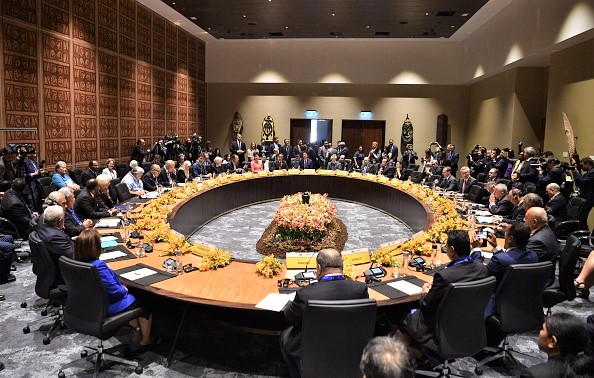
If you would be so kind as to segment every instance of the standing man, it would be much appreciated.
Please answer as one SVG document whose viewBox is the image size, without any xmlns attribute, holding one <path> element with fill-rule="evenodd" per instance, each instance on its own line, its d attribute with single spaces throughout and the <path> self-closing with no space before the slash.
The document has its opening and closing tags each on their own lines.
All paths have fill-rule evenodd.
<svg viewBox="0 0 594 378">
<path fill-rule="evenodd" d="M 230 152 L 233 155 L 237 155 L 239 158 L 239 163 L 242 165 L 245 159 L 246 145 L 242 140 L 242 134 L 238 133 L 235 140 L 231 143 Z"/>
<path fill-rule="evenodd" d="M 286 160 L 290 162 L 292 157 L 293 157 L 293 148 L 290 144 L 289 139 L 284 139 L 284 145 L 281 147 L 279 152 L 283 154 L 285 156 Z"/>
<path fill-rule="evenodd" d="M 581 160 L 581 169 L 584 170 L 584 174 L 582 175 L 579 169 L 574 171 L 576 172 L 575 179 L 576 184 L 579 189 L 580 193 L 580 197 L 586 199 L 586 205 L 585 214 L 588 214 L 591 209 L 594 205 L 594 162 L 591 157 L 586 157 Z M 584 219 L 579 221 L 582 223 L 582 227 L 587 228 L 586 219 Z"/>
<path fill-rule="evenodd" d="M 375 164 L 379 164 L 381 162 L 382 156 L 382 152 L 380 148 L 379 147 L 378 142 L 374 141 L 372 143 L 372 147 L 368 155 L 369 160 L 371 165 Z"/>
<path fill-rule="evenodd" d="M 316 260 L 316 274 L 318 282 L 311 284 L 300 289 L 296 294 L 295 299 L 286 306 L 284 312 L 285 318 L 290 327 L 284 330 L 280 336 L 281 350 L 289 368 L 290 377 L 299 377 L 299 367 L 301 356 L 301 325 L 305 308 L 309 300 L 336 300 L 363 299 L 369 297 L 366 284 L 350 280 L 343 275 L 343 261 L 339 251 L 332 249 L 324 249 L 319 251 Z"/>
<path fill-rule="evenodd" d="M 395 162 L 398 160 L 398 156 L 399 150 L 393 143 L 393 139 L 389 139 L 389 143 L 386 147 L 388 154 L 390 160 Z"/>
<path fill-rule="evenodd" d="M 410 144 L 407 144 L 407 150 L 403 153 L 402 160 L 405 165 L 405 166 L 409 167 L 411 165 L 415 164 L 418 157 L 417 153 L 413 150 L 413 144 L 408 143 Z"/>
<path fill-rule="evenodd" d="M 150 153 L 150 150 L 146 149 L 145 146 L 145 140 L 143 139 L 137 139 L 136 144 L 133 149 L 131 155 L 131 160 L 136 160 L 141 165 L 146 155 Z"/>
<path fill-rule="evenodd" d="M 458 154 L 455 150 L 455 145 L 453 144 L 448 144 L 447 147 L 447 151 L 445 155 L 445 159 L 443 165 L 451 167 L 452 174 L 455 178 L 456 177 L 456 173 L 458 170 L 459 152 Z"/>
</svg>

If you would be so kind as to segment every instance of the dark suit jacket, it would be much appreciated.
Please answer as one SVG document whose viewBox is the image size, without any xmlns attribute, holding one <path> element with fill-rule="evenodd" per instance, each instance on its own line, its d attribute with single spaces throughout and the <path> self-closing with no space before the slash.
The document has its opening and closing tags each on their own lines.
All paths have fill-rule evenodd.
<svg viewBox="0 0 594 378">
<path fill-rule="evenodd" d="M 567 202 L 564 196 L 560 193 L 549 200 L 546 206 L 547 213 L 554 216 L 557 223 L 567 220 Z"/>
<path fill-rule="evenodd" d="M 451 175 L 446 178 L 444 177 L 441 181 L 438 186 L 443 189 L 447 191 L 454 191 L 458 190 L 458 183 L 456 179 L 453 175 Z"/>
<path fill-rule="evenodd" d="M 506 195 L 499 200 L 494 203 L 496 204 L 489 205 L 489 211 L 494 215 L 508 216 L 512 211 L 514 207 L 513 203 L 512 203 Z"/>
<path fill-rule="evenodd" d="M 186 181 L 190 181 L 194 178 L 193 177 L 192 169 L 190 168 L 188 176 L 186 176 L 185 171 L 182 169 L 178 169 L 177 172 L 176 178 L 177 182 L 181 182 L 182 183 Z"/>
<path fill-rule="evenodd" d="M 521 203 L 516 206 L 512 209 L 512 211 L 508 216 L 503 218 L 502 221 L 506 223 L 513 224 L 511 223 L 523 222 L 526 212 L 526 210 L 522 201 Z"/>
<path fill-rule="evenodd" d="M 88 168 L 82 172 L 81 177 L 82 185 L 83 187 L 86 186 L 87 181 L 91 179 L 93 179 L 97 177 L 97 173 L 91 169 L 89 168 Z"/>
<path fill-rule="evenodd" d="M 543 174 L 542 173 L 538 175 L 538 179 L 536 187 L 537 192 L 541 192 L 544 193 L 547 185 L 551 183 L 556 183 L 560 186 L 564 181 L 562 169 L 558 167 L 556 167 Z"/>
<path fill-rule="evenodd" d="M 295 357 L 300 358 L 301 346 L 301 324 L 306 305 L 309 300 L 336 300 L 363 299 L 369 297 L 366 283 L 353 281 L 348 279 L 343 280 L 321 281 L 302 288 L 297 293 L 294 300 L 286 306 L 284 312 L 287 323 L 293 327 L 288 331 L 289 335 L 283 348 L 287 353 Z"/>
<path fill-rule="evenodd" d="M 471 176 L 469 176 L 464 185 L 464 179 L 459 177 L 458 182 L 458 190 L 459 192 L 464 194 L 468 194 L 472 185 L 476 182 L 475 178 Z"/>
<path fill-rule="evenodd" d="M 284 145 L 280 148 L 279 152 L 283 154 L 284 156 L 284 160 L 289 161 L 293 156 L 293 147 L 289 145 Z"/>
<path fill-rule="evenodd" d="M 580 197 L 584 198 L 590 206 L 594 204 L 594 168 L 582 175 L 578 173 L 575 176 L 575 181 L 577 186 L 580 190 Z"/>
<path fill-rule="evenodd" d="M 111 216 L 108 212 L 101 209 L 98 204 L 96 198 L 92 196 L 88 189 L 83 189 L 77 197 L 75 201 L 74 208 L 77 215 L 82 219 L 97 219 Z"/>
<path fill-rule="evenodd" d="M 452 169 L 452 175 L 454 175 L 455 176 L 458 169 L 459 153 L 455 152 L 449 153 L 451 152 L 446 152 L 445 155 L 445 159 L 443 163 L 444 166 L 450 166 Z"/>
<path fill-rule="evenodd" d="M 139 145 L 135 145 L 132 152 L 131 156 L 131 160 L 136 160 L 141 165 L 144 159 L 144 158 L 147 153 L 145 149 L 143 149 L 143 147 Z"/>
<path fill-rule="evenodd" d="M 175 172 L 171 174 L 168 173 L 165 167 L 163 167 L 158 177 L 158 180 L 161 185 L 165 187 L 175 186 L 175 183 L 177 183 L 176 173 Z M 171 179 L 172 185 L 169 180 L 169 175 L 171 176 Z"/>
<path fill-rule="evenodd" d="M 238 141 L 234 140 L 231 144 L 230 148 L 230 152 L 233 156 L 233 154 L 237 154 L 239 158 L 239 162 L 242 163 L 245 159 L 245 152 L 247 151 L 246 144 L 242 141 L 238 143 Z M 237 151 L 242 149 L 243 153 L 238 153 Z"/>
<path fill-rule="evenodd" d="M 283 169 L 288 170 L 288 166 L 286 160 L 283 160 L 280 164 L 279 161 L 273 162 L 270 169 L 271 171 L 276 170 L 281 170 Z"/>
<path fill-rule="evenodd" d="M 407 170 L 404 169 L 399 172 L 395 169 L 394 170 L 394 176 L 392 176 L 396 179 L 402 180 L 404 181 L 408 179 L 408 177 Z"/>
<path fill-rule="evenodd" d="M 37 233 L 39 238 L 44 244 L 48 250 L 59 273 L 59 267 L 58 260 L 62 255 L 73 259 L 74 249 L 74 243 L 70 237 L 63 231 L 57 228 L 44 224 L 40 224 Z M 58 283 L 62 285 L 63 280 L 60 272 L 58 275 Z"/>
<path fill-rule="evenodd" d="M 526 369 L 520 373 L 520 377 L 549 378 L 555 378 L 564 376 L 565 370 L 565 366 L 564 362 L 560 359 L 556 358 L 551 358 L 545 363 L 534 366 Z"/>
<path fill-rule="evenodd" d="M 559 254 L 557 241 L 554 233 L 548 225 L 547 225 L 533 233 L 530 237 L 526 248 L 535 252 L 539 258 L 539 262 L 547 261 L 551 261 L 555 262 Z"/>
<path fill-rule="evenodd" d="M 299 163 L 299 167 L 303 170 L 304 169 L 308 169 L 313 168 L 313 164 L 312 160 L 308 158 L 304 162 L 304 159 L 300 159 Z"/>
<path fill-rule="evenodd" d="M 525 184 L 526 182 L 530 182 L 536 184 L 538 176 L 538 172 L 536 166 L 531 164 L 539 164 L 538 160 L 534 158 L 530 158 L 530 159 L 523 162 L 519 171 L 520 181 Z"/>
<path fill-rule="evenodd" d="M 64 230 L 66 234 L 70 237 L 77 236 L 84 230 L 84 226 L 76 221 L 72 214 L 70 210 L 66 209 L 65 211 Z M 82 222 L 84 219 L 77 215 Z"/>
<path fill-rule="evenodd" d="M 152 173 L 152 172 L 149 171 L 143 175 L 142 180 L 144 189 L 149 191 L 153 191 L 157 190 L 157 184 L 159 183 L 158 176 L 155 178 Z"/>
<path fill-rule="evenodd" d="M 31 219 L 31 214 L 23 200 L 22 194 L 20 194 L 11 188 L 6 191 L 1 201 L 2 216 L 15 225 L 20 235 L 28 235 L 29 231 L 29 222 Z M 11 234 L 15 231 L 7 229 L 3 232 Z"/>
<path fill-rule="evenodd" d="M 419 309 L 414 313 L 407 316 L 403 324 L 404 328 L 403 330 L 417 342 L 426 347 L 434 349 L 434 332 L 436 311 L 446 291 L 448 284 L 456 282 L 468 282 L 477 280 L 488 277 L 487 268 L 480 262 L 473 260 L 438 271 L 434 276 L 432 286 L 428 293 L 421 298 L 419 305 Z"/>
</svg>

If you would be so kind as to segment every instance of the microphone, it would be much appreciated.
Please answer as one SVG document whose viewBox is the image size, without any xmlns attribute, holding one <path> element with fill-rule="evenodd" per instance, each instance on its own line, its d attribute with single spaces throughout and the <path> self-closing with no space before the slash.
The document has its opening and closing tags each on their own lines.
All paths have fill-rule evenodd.
<svg viewBox="0 0 594 378">
<path fill-rule="evenodd" d="M 378 278 L 385 277 L 387 273 L 385 269 L 380 266 L 373 268 L 374 262 L 372 261 L 370 265 L 369 269 L 364 271 L 364 276 L 367 284 L 368 283 L 374 282 L 378 282 L 382 281 Z"/>
<path fill-rule="evenodd" d="M 312 280 L 316 278 L 316 273 L 312 271 L 308 272 L 309 263 L 315 254 L 317 253 L 313 252 L 312 253 L 308 260 L 307 260 L 304 272 L 301 272 L 295 275 L 295 281 L 308 281 Z"/>
</svg>

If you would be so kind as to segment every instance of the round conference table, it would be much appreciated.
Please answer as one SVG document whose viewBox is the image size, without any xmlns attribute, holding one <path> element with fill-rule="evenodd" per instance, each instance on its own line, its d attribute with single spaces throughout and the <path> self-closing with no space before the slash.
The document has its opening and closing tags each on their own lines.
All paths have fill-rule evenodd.
<svg viewBox="0 0 594 378">
<path fill-rule="evenodd" d="M 387 182 L 379 182 L 374 180 L 336 176 L 298 174 L 300 175 L 278 175 L 231 181 L 208 188 L 187 199 L 181 200 L 173 206 L 168 218 L 171 228 L 187 237 L 213 219 L 229 211 L 256 203 L 281 198 L 285 195 L 308 191 L 312 193 L 328 193 L 329 197 L 356 202 L 381 210 L 401 220 L 415 232 L 427 230 L 433 222 L 433 214 L 421 201 Z M 257 275 L 254 262 L 235 260 L 229 265 L 220 269 L 203 272 L 194 271 L 147 286 L 138 285 L 130 281 L 125 282 L 130 286 L 158 295 L 185 302 L 232 308 L 239 308 L 260 311 L 255 305 L 270 293 L 278 292 L 277 280 L 284 277 L 284 272 L 277 278 L 269 279 Z M 110 267 L 115 270 L 141 263 L 161 270 L 165 257 L 159 257 L 159 253 L 168 245 L 156 243 L 154 252 L 141 259 L 132 259 L 109 263 Z M 415 295 L 397 299 L 390 299 L 374 291 L 369 294 L 378 300 L 378 307 L 419 300 L 419 296 Z M 199 267 L 201 258 L 187 253 L 183 258 L 183 264 L 191 263 Z M 362 276 L 362 272 L 370 266 L 366 265 L 355 266 L 355 274 Z M 428 282 L 431 277 L 401 268 L 405 273 L 421 276 Z"/>
</svg>

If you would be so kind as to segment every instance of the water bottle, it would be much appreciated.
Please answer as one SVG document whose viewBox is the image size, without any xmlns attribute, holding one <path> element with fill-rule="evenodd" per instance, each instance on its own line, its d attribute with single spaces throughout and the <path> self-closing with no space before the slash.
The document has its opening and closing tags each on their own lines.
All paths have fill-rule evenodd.
<svg viewBox="0 0 594 378">
<path fill-rule="evenodd" d="M 403 260 L 402 267 L 405 271 L 408 267 L 408 265 L 410 253 L 409 251 L 404 251 L 403 254 Z"/>
<path fill-rule="evenodd" d="M 182 253 L 182 251 L 181 250 L 177 250 L 175 251 L 176 263 L 176 270 L 178 275 L 181 275 L 183 272 Z"/>
<path fill-rule="evenodd" d="M 139 235 L 139 239 L 137 247 L 137 255 L 139 258 L 143 258 L 147 256 L 146 255 L 144 247 L 144 237 L 143 235 Z"/>
</svg>

